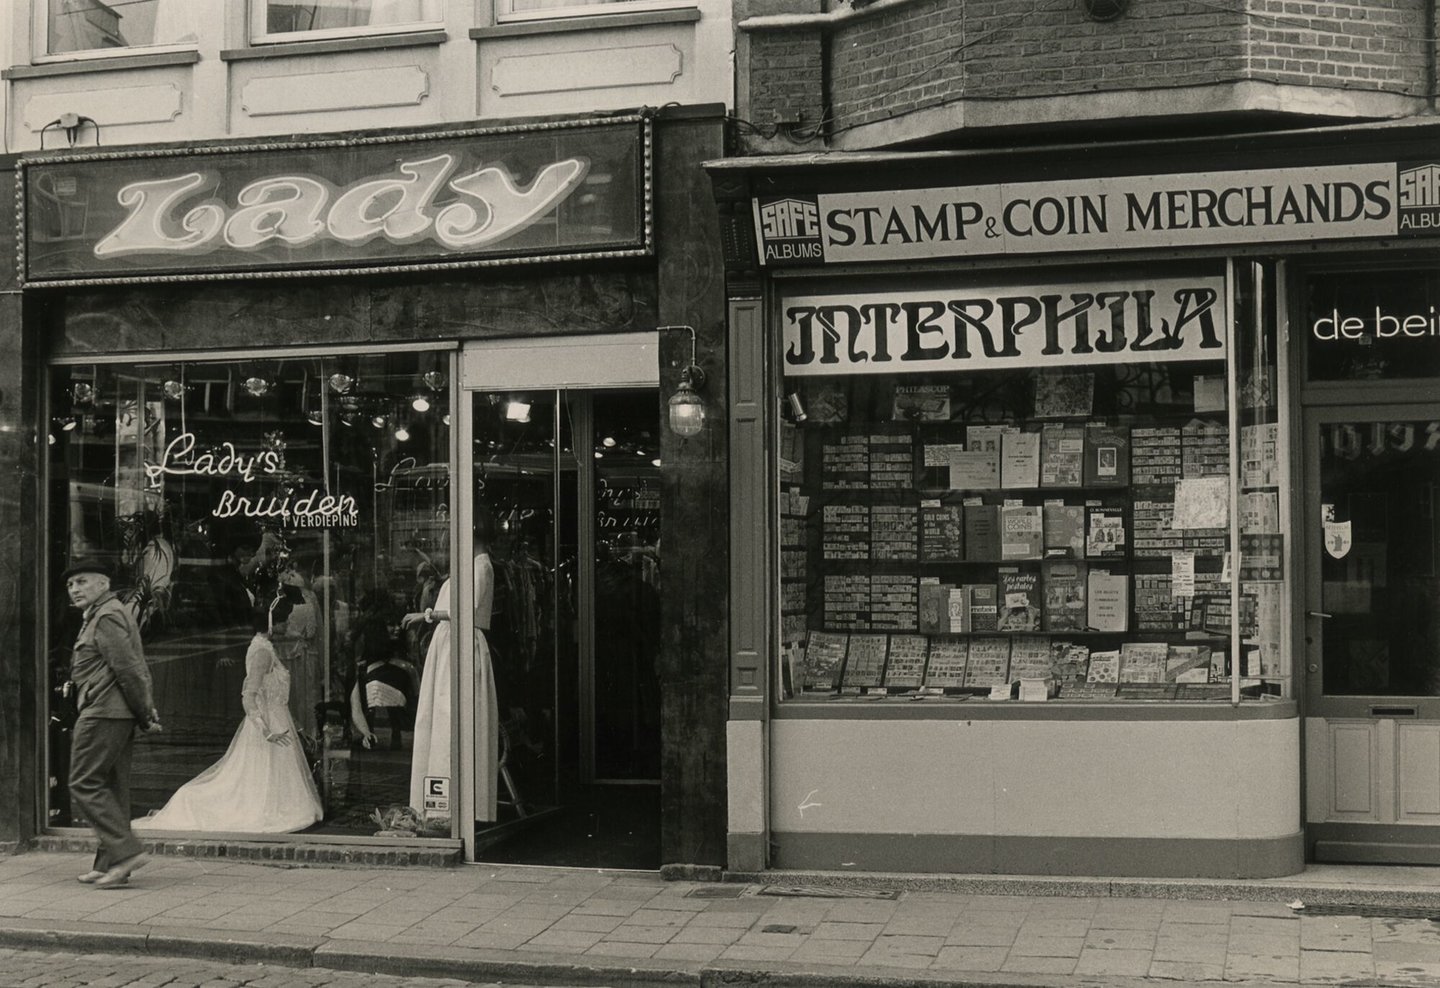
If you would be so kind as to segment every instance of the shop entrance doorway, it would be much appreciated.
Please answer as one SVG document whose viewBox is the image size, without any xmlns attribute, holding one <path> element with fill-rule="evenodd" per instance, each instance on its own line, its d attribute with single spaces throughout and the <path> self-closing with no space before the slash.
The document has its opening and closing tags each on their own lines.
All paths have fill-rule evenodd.
<svg viewBox="0 0 1440 988">
<path fill-rule="evenodd" d="M 1306 476 L 1303 549 L 1307 576 L 1304 633 L 1306 645 L 1307 836 L 1314 860 L 1440 865 L 1440 502 L 1440 404 L 1427 403 L 1342 405 L 1307 409 L 1304 422 Z"/>
<path fill-rule="evenodd" d="M 465 354 L 461 473 L 472 478 L 460 530 L 469 535 L 475 630 L 472 721 L 462 727 L 462 755 L 473 753 L 472 780 L 475 860 L 584 867 L 659 868 L 660 687 L 658 669 L 660 566 L 659 409 L 653 337 L 626 337 L 478 348 Z"/>
</svg>

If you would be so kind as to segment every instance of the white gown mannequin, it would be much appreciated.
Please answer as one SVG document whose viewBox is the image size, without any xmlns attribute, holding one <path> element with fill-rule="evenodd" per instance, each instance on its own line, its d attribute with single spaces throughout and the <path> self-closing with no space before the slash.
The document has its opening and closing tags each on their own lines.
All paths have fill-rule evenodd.
<svg viewBox="0 0 1440 988">
<path fill-rule="evenodd" d="M 289 713 L 290 676 L 266 633 L 256 633 L 247 652 L 242 702 L 246 715 L 222 759 L 179 788 L 161 810 L 133 822 L 136 830 L 176 830 L 217 832 L 282 833 L 303 830 L 324 817 L 320 799 Z"/>
<path fill-rule="evenodd" d="M 410 806 L 423 815 L 425 777 L 453 779 L 451 753 L 453 705 L 451 695 L 452 681 L 451 632 L 451 581 L 447 578 L 440 588 L 432 611 L 448 618 L 436 620 L 436 628 L 428 648 L 420 686 L 415 725 L 410 792 Z M 488 552 L 480 551 L 474 558 L 474 665 L 476 709 L 475 812 L 477 821 L 496 820 L 498 757 L 498 710 L 490 655 L 484 632 L 490 628 L 494 596 L 494 571 Z"/>
</svg>

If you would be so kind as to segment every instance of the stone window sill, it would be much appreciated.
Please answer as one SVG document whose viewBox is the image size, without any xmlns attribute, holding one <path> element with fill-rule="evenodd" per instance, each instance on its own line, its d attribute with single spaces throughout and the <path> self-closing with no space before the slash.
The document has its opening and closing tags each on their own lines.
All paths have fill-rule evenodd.
<svg viewBox="0 0 1440 988">
<path fill-rule="evenodd" d="M 0 71 L 0 79 L 26 79 L 58 77 L 93 73 L 149 69 L 170 66 L 194 64 L 201 60 L 199 52 L 192 50 L 180 51 L 158 52 L 99 58 L 92 58 L 13 66 Z"/>
<path fill-rule="evenodd" d="M 448 40 L 448 34 L 442 30 L 398 34 L 271 44 L 221 51 L 220 58 L 225 61 L 239 61 L 412 47 L 437 46 Z"/>
<path fill-rule="evenodd" d="M 509 23 L 470 29 L 469 36 L 473 41 L 497 38 L 594 31 L 606 29 L 648 27 L 668 24 L 693 23 L 702 19 L 699 9 L 689 9 L 644 11 L 603 15 L 593 15 Z"/>
</svg>

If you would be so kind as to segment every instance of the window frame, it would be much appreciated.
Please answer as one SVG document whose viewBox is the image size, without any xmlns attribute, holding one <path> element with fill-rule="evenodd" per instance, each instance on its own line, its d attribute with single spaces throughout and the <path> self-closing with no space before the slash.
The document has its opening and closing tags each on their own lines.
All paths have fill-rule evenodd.
<svg viewBox="0 0 1440 988">
<path fill-rule="evenodd" d="M 494 21 L 498 24 L 521 23 L 552 20 L 575 19 L 608 15 L 638 13 L 679 9 L 696 9 L 699 5 L 698 0 L 622 0 L 618 2 L 596 2 L 588 3 L 578 0 L 562 7 L 535 11 L 516 11 L 514 7 L 516 0 L 494 0 Z"/>
<path fill-rule="evenodd" d="M 31 9 L 31 38 L 33 54 L 31 64 L 50 64 L 80 61 L 100 60 L 163 53 L 197 51 L 199 40 L 165 43 L 131 44 L 119 47 L 86 49 L 64 52 L 50 52 L 49 47 L 51 40 L 49 32 L 51 5 L 59 0 L 36 0 Z"/>
<path fill-rule="evenodd" d="M 349 28 L 333 28 L 305 31 L 269 32 L 266 27 L 266 17 L 270 0 L 249 0 L 249 37 L 251 45 L 267 45 L 329 40 L 363 38 L 404 34 L 441 29 L 445 26 L 445 0 L 434 0 L 439 7 L 439 15 L 436 19 L 375 26 L 368 25 Z"/>
</svg>

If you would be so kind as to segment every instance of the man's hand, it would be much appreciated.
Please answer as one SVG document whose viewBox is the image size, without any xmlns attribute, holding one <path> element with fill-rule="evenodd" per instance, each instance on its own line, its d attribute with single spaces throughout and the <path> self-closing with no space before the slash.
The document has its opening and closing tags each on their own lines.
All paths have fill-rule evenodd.
<svg viewBox="0 0 1440 988">
<path fill-rule="evenodd" d="M 157 734 L 163 732 L 163 727 L 158 716 L 158 712 L 152 711 L 151 715 L 147 724 L 141 729 L 143 733 L 152 734 Z"/>
</svg>

